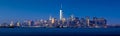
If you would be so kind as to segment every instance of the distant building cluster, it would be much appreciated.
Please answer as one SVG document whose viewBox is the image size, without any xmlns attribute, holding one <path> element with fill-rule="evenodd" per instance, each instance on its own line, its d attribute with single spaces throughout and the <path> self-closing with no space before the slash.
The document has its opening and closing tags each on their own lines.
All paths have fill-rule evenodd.
<svg viewBox="0 0 120 36">
<path fill-rule="evenodd" d="M 1 24 L 0 23 L 0 27 L 15 27 L 13 26 L 18 27 L 38 27 L 51 28 L 106 28 L 107 27 L 106 23 L 107 25 L 107 20 L 103 18 L 101 18 L 93 17 L 91 20 L 89 16 L 87 16 L 84 18 L 75 17 L 72 15 L 68 18 L 63 18 L 62 6 L 61 5 L 60 14 L 60 19 L 56 19 L 56 18 L 50 16 L 48 20 L 41 20 L 43 19 L 35 21 L 30 20 L 26 20 L 22 22 L 15 22 L 15 24 L 12 20 L 10 24 L 5 23 Z"/>
<path fill-rule="evenodd" d="M 60 20 L 59 20 L 55 18 L 51 18 L 50 16 L 49 20 L 41 20 L 43 19 L 35 21 L 30 20 L 26 20 L 22 22 L 15 22 L 15 24 L 12 20 L 10 24 L 5 23 L 1 24 L 0 25 L 1 26 L 9 26 L 13 27 L 11 26 L 24 27 L 40 27 L 53 28 L 106 28 L 107 27 L 106 23 L 107 25 L 107 20 L 103 18 L 101 18 L 93 17 L 92 21 L 89 17 L 83 18 L 75 17 L 71 16 L 67 19 L 63 18 Z"/>
</svg>

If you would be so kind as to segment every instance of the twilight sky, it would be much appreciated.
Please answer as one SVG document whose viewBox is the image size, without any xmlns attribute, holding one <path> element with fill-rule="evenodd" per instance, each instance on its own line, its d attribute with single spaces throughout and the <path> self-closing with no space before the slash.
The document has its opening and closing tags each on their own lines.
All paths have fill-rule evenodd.
<svg viewBox="0 0 120 36">
<path fill-rule="evenodd" d="M 59 18 L 59 13 L 61 2 L 63 6 L 62 7 L 64 13 L 64 17 L 68 18 L 71 14 L 75 14 L 73 15 L 78 17 L 82 18 L 80 17 L 90 16 L 92 18 L 94 16 L 99 17 L 103 17 L 107 19 L 109 25 L 110 24 L 120 24 L 120 0 L 0 0 L 0 23 L 3 22 L 10 22 L 11 20 L 15 21 L 29 19 L 33 20 L 40 19 L 48 19 L 50 14 L 51 15 L 54 17 Z"/>
</svg>

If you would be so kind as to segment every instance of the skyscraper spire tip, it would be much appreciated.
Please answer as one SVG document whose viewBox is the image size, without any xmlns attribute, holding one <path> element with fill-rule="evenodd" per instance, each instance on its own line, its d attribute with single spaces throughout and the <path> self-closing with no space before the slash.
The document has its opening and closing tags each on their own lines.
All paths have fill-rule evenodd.
<svg viewBox="0 0 120 36">
<path fill-rule="evenodd" d="M 61 10 L 62 8 L 62 2 L 61 4 Z"/>
</svg>

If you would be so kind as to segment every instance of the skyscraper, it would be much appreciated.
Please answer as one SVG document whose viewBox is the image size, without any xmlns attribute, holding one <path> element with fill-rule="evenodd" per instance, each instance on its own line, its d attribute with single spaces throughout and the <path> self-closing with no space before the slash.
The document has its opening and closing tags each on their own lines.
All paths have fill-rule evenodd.
<svg viewBox="0 0 120 36">
<path fill-rule="evenodd" d="M 90 21 L 89 16 L 86 16 L 86 23 L 89 28 Z"/>
<path fill-rule="evenodd" d="M 60 20 L 62 20 L 63 16 L 62 8 L 62 4 L 61 3 L 60 15 Z"/>
<path fill-rule="evenodd" d="M 49 20 L 52 20 L 52 17 L 50 15 Z"/>
<path fill-rule="evenodd" d="M 17 26 L 20 26 L 20 22 L 17 22 Z"/>
<path fill-rule="evenodd" d="M 13 20 L 12 22 L 11 20 L 10 26 L 13 26 L 14 24 Z"/>
</svg>

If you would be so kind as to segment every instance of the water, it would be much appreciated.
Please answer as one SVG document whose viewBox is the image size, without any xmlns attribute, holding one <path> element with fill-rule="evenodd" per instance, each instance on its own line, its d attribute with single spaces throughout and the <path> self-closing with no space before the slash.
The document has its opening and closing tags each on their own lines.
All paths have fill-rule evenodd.
<svg viewBox="0 0 120 36">
<path fill-rule="evenodd" d="M 0 35 L 87 35 L 85 34 L 90 35 L 119 35 L 120 33 L 120 28 L 0 28 Z"/>
</svg>

